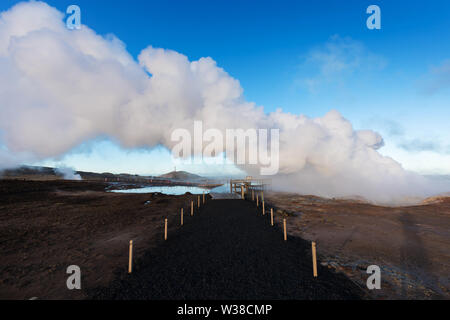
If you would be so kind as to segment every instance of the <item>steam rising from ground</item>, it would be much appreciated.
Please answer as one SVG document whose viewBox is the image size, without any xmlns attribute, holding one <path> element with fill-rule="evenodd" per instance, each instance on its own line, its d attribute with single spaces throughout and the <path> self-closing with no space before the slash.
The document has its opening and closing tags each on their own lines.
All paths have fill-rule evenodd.
<svg viewBox="0 0 450 320">
<path fill-rule="evenodd" d="M 416 195 L 423 196 L 446 190 L 428 182 L 425 178 L 406 171 L 392 159 L 382 155 L 376 150 L 384 144 L 381 136 L 373 131 L 355 131 L 350 123 L 336 111 L 331 111 L 323 117 L 314 119 L 301 115 L 284 113 L 280 110 L 266 114 L 262 108 L 244 100 L 239 82 L 230 76 L 209 57 L 190 62 L 186 56 L 173 51 L 148 47 L 141 52 L 137 63 L 127 52 L 123 43 L 113 36 L 101 37 L 84 25 L 81 30 L 71 31 L 64 26 L 62 13 L 42 2 L 20 3 L 0 15 L 0 146 L 0 162 L 7 165 L 59 156 L 85 141 L 100 136 L 107 136 L 118 141 L 126 148 L 151 147 L 162 144 L 170 148 L 175 144 L 170 140 L 171 132 L 178 128 L 192 128 L 194 120 L 202 120 L 205 128 L 217 128 L 223 130 L 227 128 L 280 128 L 280 171 L 273 184 L 287 190 L 329 196 L 359 195 L 377 201 L 390 201 Z M 251 174 L 256 168 L 243 167 Z"/>
<path fill-rule="evenodd" d="M 75 172 L 72 168 L 64 167 L 60 167 L 55 170 L 57 174 L 58 174 L 62 175 L 65 180 L 82 180 L 81 176 Z"/>
</svg>

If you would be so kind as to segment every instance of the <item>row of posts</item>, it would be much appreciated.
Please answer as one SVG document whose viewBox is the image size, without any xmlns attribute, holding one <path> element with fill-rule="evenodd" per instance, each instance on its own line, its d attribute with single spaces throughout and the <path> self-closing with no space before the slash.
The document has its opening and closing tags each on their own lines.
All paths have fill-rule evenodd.
<svg viewBox="0 0 450 320">
<path fill-rule="evenodd" d="M 311 243 L 313 266 L 313 276 L 317 278 L 317 265 L 316 248 L 316 244 L 314 241 Z M 287 222 L 286 218 L 283 218 L 283 231 L 284 241 L 287 241 Z M 261 191 L 262 214 L 265 215 L 265 208 L 264 195 L 263 191 Z M 271 226 L 275 225 L 274 224 L 273 217 L 273 209 L 272 207 L 270 211 L 271 213 L 271 218 L 270 216 Z M 241 186 L 241 197 L 244 201 L 245 199 L 244 189 L 242 185 Z M 256 203 L 257 209 L 259 206 L 259 195 L 260 194 L 256 193 Z M 253 189 L 252 192 L 252 201 L 255 201 L 255 194 Z"/>
<path fill-rule="evenodd" d="M 312 248 L 313 276 L 317 278 L 317 268 L 316 247 L 316 243 L 312 241 Z M 132 262 L 133 246 L 133 242 L 134 241 L 130 240 L 129 249 L 129 262 L 128 273 L 132 273 Z M 284 241 L 287 241 L 287 223 L 286 218 L 283 218 L 283 231 Z M 164 240 L 167 240 L 167 234 L 168 220 L 166 217 L 164 220 Z M 261 191 L 262 214 L 265 215 L 265 208 L 264 195 L 263 191 Z M 183 226 L 184 222 L 184 215 L 183 208 L 181 208 L 180 225 Z M 190 205 L 191 213 L 190 211 L 192 217 L 194 213 L 194 201 L 191 200 L 191 207 Z M 273 213 L 273 208 L 271 208 L 271 218 L 270 216 L 271 226 L 275 225 L 274 224 Z M 259 195 L 257 192 L 256 197 L 256 203 L 257 209 L 259 206 Z M 245 199 L 244 189 L 241 185 L 241 195 L 242 199 Z M 197 207 L 200 208 L 201 203 L 200 199 L 200 195 L 198 195 L 197 202 Z M 252 201 L 255 201 L 255 197 L 254 190 L 252 190 Z M 203 196 L 202 203 L 205 204 L 205 194 L 203 191 Z"/>
<path fill-rule="evenodd" d="M 129 245 L 129 258 L 128 269 L 128 273 L 132 274 L 132 266 L 133 246 L 133 242 L 134 241 L 130 240 Z M 166 217 L 164 220 L 164 240 L 166 241 L 168 237 L 168 220 Z M 184 222 L 184 210 L 185 209 L 181 208 L 180 221 L 180 225 L 183 226 Z M 190 207 L 191 211 L 190 213 L 192 217 L 194 214 L 194 201 L 191 200 Z M 201 197 L 202 196 L 198 195 L 197 202 L 197 207 L 200 208 L 201 204 Z M 205 204 L 206 199 L 205 194 L 203 191 L 202 199 L 202 203 Z"/>
</svg>

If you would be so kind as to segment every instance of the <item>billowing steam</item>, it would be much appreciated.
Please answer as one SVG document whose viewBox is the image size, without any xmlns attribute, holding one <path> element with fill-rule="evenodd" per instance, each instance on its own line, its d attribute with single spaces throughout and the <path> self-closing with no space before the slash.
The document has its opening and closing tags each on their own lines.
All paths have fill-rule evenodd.
<svg viewBox="0 0 450 320">
<path fill-rule="evenodd" d="M 269 114 L 253 103 L 244 101 L 239 81 L 231 77 L 209 57 L 190 62 L 186 56 L 173 51 L 148 47 L 141 52 L 137 63 L 127 52 L 123 43 L 113 36 L 101 37 L 87 27 L 74 31 L 68 30 L 63 23 L 64 14 L 40 1 L 19 4 L 0 15 L 0 144 L 5 146 L 0 152 L 0 163 L 12 164 L 31 159 L 37 160 L 61 155 L 85 141 L 100 136 L 109 136 L 128 148 L 147 146 L 152 147 L 160 143 L 170 148 L 175 144 L 170 139 L 172 130 L 179 128 L 192 128 L 194 120 L 202 120 L 206 128 L 280 128 L 280 173 L 275 179 L 275 185 L 288 190 L 328 196 L 360 195 L 378 201 L 389 201 L 407 196 L 432 194 L 443 190 L 432 186 L 422 177 L 405 171 L 397 162 L 376 152 L 384 140 L 374 131 L 355 131 L 350 123 L 336 111 L 331 111 L 323 117 L 314 119 L 301 115 L 284 113 L 280 110 Z M 255 168 L 245 168 L 251 173 Z"/>
<path fill-rule="evenodd" d="M 55 170 L 57 174 L 61 175 L 65 180 L 82 180 L 81 176 L 74 171 L 74 169 L 67 167 L 60 167 Z"/>
</svg>

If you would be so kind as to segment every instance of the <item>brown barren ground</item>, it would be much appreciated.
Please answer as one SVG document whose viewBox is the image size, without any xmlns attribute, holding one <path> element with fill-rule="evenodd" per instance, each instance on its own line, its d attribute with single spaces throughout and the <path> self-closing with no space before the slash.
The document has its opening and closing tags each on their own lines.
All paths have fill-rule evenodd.
<svg viewBox="0 0 450 320">
<path fill-rule="evenodd" d="M 129 240 L 134 240 L 134 259 L 139 259 L 143 252 L 154 245 L 156 237 L 163 237 L 164 217 L 169 219 L 169 232 L 178 227 L 181 207 L 184 207 L 185 217 L 190 211 L 190 199 L 197 201 L 196 195 L 171 196 L 159 194 L 124 194 L 103 192 L 107 184 L 77 181 L 34 181 L 0 180 L 0 299 L 28 299 L 35 297 L 42 299 L 83 299 L 85 290 L 68 290 L 66 286 L 67 277 L 66 268 L 70 265 L 77 265 L 81 268 L 83 289 L 105 286 L 114 278 L 116 269 L 127 269 Z"/>
<path fill-rule="evenodd" d="M 77 265 L 81 267 L 83 289 L 106 287 L 117 277 L 118 270 L 126 270 L 128 262 L 128 251 L 129 239 L 134 241 L 134 257 L 137 261 L 147 250 L 157 245 L 163 237 L 164 217 L 169 219 L 169 234 L 178 228 L 180 208 L 184 207 L 186 222 L 190 209 L 190 200 L 196 201 L 197 195 L 170 196 L 159 194 L 131 194 L 109 193 L 104 191 L 108 184 L 100 182 L 66 181 L 61 180 L 44 181 L 0 180 L 0 299 L 84 299 L 86 290 L 67 290 L 66 285 L 66 268 L 70 265 Z M 282 225 L 281 218 L 287 217 L 288 234 L 316 241 L 320 263 L 334 271 L 344 273 L 367 293 L 367 298 L 396 299 L 449 299 L 450 253 L 450 198 L 437 199 L 425 205 L 402 207 L 383 207 L 355 201 L 327 199 L 311 196 L 280 193 L 265 193 L 266 211 L 275 206 L 275 221 Z M 382 268 L 381 290 L 369 291 L 364 284 L 368 276 L 365 271 L 368 265 L 377 264 Z"/>
<path fill-rule="evenodd" d="M 287 217 L 287 229 L 289 234 L 316 242 L 319 258 L 323 265 L 347 275 L 367 293 L 367 298 L 386 299 L 450 299 L 450 198 L 437 198 L 422 205 L 402 207 L 384 207 L 356 201 L 331 199 L 293 194 L 292 193 L 265 193 L 266 208 L 275 207 L 275 219 L 279 222 L 283 217 Z M 368 276 L 366 272 L 368 265 L 378 265 L 381 269 L 381 290 L 368 290 L 366 286 Z"/>
</svg>

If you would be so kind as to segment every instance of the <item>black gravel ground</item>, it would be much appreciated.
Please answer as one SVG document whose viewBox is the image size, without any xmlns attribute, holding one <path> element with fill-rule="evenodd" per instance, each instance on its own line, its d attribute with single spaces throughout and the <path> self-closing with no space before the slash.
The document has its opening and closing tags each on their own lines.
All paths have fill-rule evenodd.
<svg viewBox="0 0 450 320">
<path fill-rule="evenodd" d="M 89 292 L 92 299 L 149 299 L 153 300 L 234 299 L 358 299 L 363 296 L 361 290 L 343 275 L 335 273 L 318 265 L 318 278 L 313 278 L 312 269 L 311 244 L 303 239 L 288 236 L 288 240 L 284 241 L 280 228 L 270 225 L 270 215 L 263 216 L 252 202 L 240 200 L 209 200 L 193 217 L 185 215 L 185 225 L 168 234 L 168 241 L 161 240 L 157 246 L 146 253 L 143 258 L 136 262 L 132 275 L 126 274 L 126 268 L 118 273 L 116 278 L 108 288 L 97 288 Z M 170 224 L 179 224 L 179 221 L 171 221 Z"/>
</svg>

